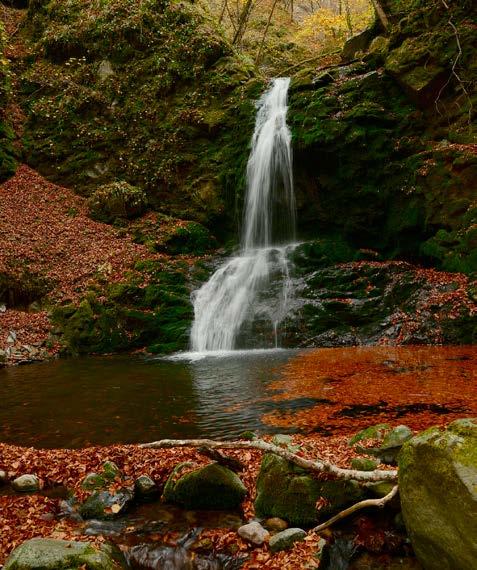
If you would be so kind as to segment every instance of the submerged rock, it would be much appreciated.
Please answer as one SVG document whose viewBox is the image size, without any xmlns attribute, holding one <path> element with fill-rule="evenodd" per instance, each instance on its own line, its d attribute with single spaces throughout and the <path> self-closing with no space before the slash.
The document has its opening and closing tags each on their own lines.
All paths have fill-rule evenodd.
<svg viewBox="0 0 477 570">
<path fill-rule="evenodd" d="M 326 516 L 346 505 L 360 499 L 364 496 L 363 491 L 355 481 L 330 480 L 326 481 L 321 481 L 313 477 L 307 472 L 284 459 L 273 454 L 266 454 L 263 459 L 260 472 L 257 481 L 257 497 L 255 503 L 256 514 L 260 517 L 280 517 L 293 525 L 310 526 L 316 523 L 319 515 Z M 326 499 L 327 504 L 317 513 L 316 504 L 321 497 Z"/>
<path fill-rule="evenodd" d="M 28 493 L 29 492 L 35 492 L 39 491 L 41 486 L 39 478 L 37 476 L 30 474 L 26 474 L 18 477 L 12 481 L 12 486 L 15 491 Z"/>
<path fill-rule="evenodd" d="M 126 568 L 126 562 L 119 551 L 109 546 L 104 545 L 99 549 L 86 542 L 79 542 L 37 538 L 25 542 L 14 550 L 4 566 L 4 570 L 92 570 L 120 570 Z"/>
<path fill-rule="evenodd" d="M 213 463 L 180 476 L 181 470 L 188 468 L 191 464 L 181 464 L 176 467 L 170 476 L 165 486 L 163 496 L 166 501 L 178 504 L 190 509 L 200 509 L 225 510 L 238 508 L 248 492 L 243 483 L 237 475 L 229 469 L 216 463 Z"/>
<path fill-rule="evenodd" d="M 453 422 L 445 429 L 436 427 L 429 429 L 413 438 L 404 445 L 399 458 L 399 485 L 403 516 L 413 547 L 420 562 L 426 570 L 449 570 L 477 568 L 477 419 L 464 419 Z"/>
<path fill-rule="evenodd" d="M 295 542 L 303 540 L 306 536 L 306 532 L 299 528 L 290 528 L 276 534 L 271 538 L 269 543 L 271 551 L 274 552 L 291 548 Z"/>
</svg>

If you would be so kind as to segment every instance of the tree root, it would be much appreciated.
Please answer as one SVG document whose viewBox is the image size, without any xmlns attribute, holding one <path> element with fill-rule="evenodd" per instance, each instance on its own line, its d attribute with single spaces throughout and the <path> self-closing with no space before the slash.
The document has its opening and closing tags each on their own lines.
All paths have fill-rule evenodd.
<svg viewBox="0 0 477 570">
<path fill-rule="evenodd" d="M 273 453 L 282 457 L 307 470 L 319 473 L 327 473 L 339 479 L 347 480 L 368 481 L 397 481 L 397 470 L 385 470 L 363 471 L 341 468 L 328 461 L 318 459 L 313 461 L 300 456 L 291 452 L 286 449 L 261 440 L 249 441 L 218 441 L 206 439 L 172 440 L 166 439 L 149 443 L 141 444 L 140 447 L 145 448 L 163 448 L 186 447 L 198 448 L 205 447 L 213 449 L 256 449 L 264 452 Z"/>
<path fill-rule="evenodd" d="M 315 527 L 313 531 L 318 533 L 332 525 L 336 522 L 351 515 L 355 512 L 364 508 L 371 507 L 383 507 L 395 497 L 398 491 L 398 487 L 397 485 L 386 495 L 379 499 L 369 499 L 359 502 L 340 512 L 325 522 Z"/>
</svg>

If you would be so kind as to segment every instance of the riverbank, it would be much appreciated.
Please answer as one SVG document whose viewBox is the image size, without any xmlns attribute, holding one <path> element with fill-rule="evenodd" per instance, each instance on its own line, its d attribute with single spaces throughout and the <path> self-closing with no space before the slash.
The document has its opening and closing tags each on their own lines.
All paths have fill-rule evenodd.
<svg viewBox="0 0 477 570">
<path fill-rule="evenodd" d="M 43 487 L 42 494 L 22 495 L 3 494 L 0 486 L 0 509 L 2 516 L 0 523 L 0 564 L 4 563 L 9 553 L 23 541 L 37 536 L 80 541 L 86 540 L 98 544 L 103 543 L 109 537 L 84 535 L 86 525 L 71 520 L 61 515 L 61 498 L 54 498 L 54 489 L 68 488 L 80 501 L 88 496 L 81 484 L 86 474 L 92 472 L 99 473 L 104 461 L 113 461 L 125 476 L 122 486 L 131 485 L 138 476 L 148 474 L 162 489 L 173 468 L 181 462 L 190 461 L 197 467 L 211 462 L 209 458 L 193 449 L 144 449 L 137 446 L 122 446 L 96 447 L 78 450 L 40 450 L 0 444 L 0 470 L 6 471 L 10 480 L 24 473 L 33 473 L 38 476 Z M 309 534 L 306 540 L 298 543 L 290 550 L 273 554 L 267 545 L 255 546 L 237 536 L 236 528 L 205 528 L 196 541 L 199 551 L 206 544 L 211 551 L 228 554 L 242 554 L 250 557 L 241 568 L 317 568 L 317 560 L 315 556 L 320 536 L 315 533 Z M 294 438 L 290 441 L 300 447 L 299 454 L 310 459 L 318 457 L 336 463 L 339 467 L 350 468 L 352 459 L 360 455 L 348 445 L 348 438 L 343 436 L 327 438 L 311 436 Z M 227 456 L 242 462 L 247 468 L 239 474 L 247 489 L 247 496 L 242 505 L 242 518 L 246 521 L 254 517 L 254 502 L 256 495 L 256 481 L 260 468 L 262 453 L 255 450 L 227 450 Z M 188 530 L 170 532 L 166 524 L 164 531 L 154 533 L 154 541 L 158 543 L 174 544 Z M 111 537 L 113 541 L 123 542 L 124 549 L 129 541 L 134 543 L 132 528 L 129 536 Z M 198 520 L 198 527 L 203 524 Z"/>
</svg>

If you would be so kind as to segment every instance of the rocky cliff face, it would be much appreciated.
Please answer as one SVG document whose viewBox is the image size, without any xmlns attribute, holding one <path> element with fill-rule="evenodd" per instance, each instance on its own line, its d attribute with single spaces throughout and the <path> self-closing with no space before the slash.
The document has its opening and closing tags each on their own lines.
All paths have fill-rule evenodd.
<svg viewBox="0 0 477 570">
<path fill-rule="evenodd" d="M 255 79 L 252 65 L 236 53 L 223 37 L 205 9 L 193 3 L 147 0 L 143 2 L 124 0 L 95 4 L 81 0 L 70 2 L 31 2 L 23 33 L 31 42 L 31 58 L 27 61 L 21 79 L 21 97 L 27 117 L 25 128 L 25 154 L 30 164 L 52 179 L 87 195 L 103 184 L 121 179 L 146 191 L 152 208 L 174 215 L 212 223 L 224 218 L 231 220 L 224 208 L 225 197 L 240 187 L 254 115 L 254 100 L 263 87 Z"/>
<path fill-rule="evenodd" d="M 353 247 L 371 247 L 388 258 L 404 258 L 449 270 L 471 273 L 477 269 L 476 197 L 477 179 L 477 158 L 475 110 L 477 103 L 475 92 L 477 69 L 475 65 L 475 5 L 468 2 L 455 2 L 447 9 L 443 3 L 392 0 L 386 4 L 390 24 L 386 30 L 376 28 L 350 50 L 344 50 L 351 63 L 320 71 L 304 70 L 293 80 L 290 116 L 294 133 L 297 186 L 300 194 L 303 230 L 309 235 L 338 233 Z"/>
</svg>

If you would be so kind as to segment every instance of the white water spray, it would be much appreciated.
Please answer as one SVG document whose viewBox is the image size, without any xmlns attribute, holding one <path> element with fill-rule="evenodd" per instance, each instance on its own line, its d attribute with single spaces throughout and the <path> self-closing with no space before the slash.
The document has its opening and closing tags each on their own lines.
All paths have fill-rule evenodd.
<svg viewBox="0 0 477 570">
<path fill-rule="evenodd" d="M 192 350 L 200 352 L 230 350 L 235 349 L 244 325 L 258 319 L 270 323 L 275 346 L 278 346 L 279 325 L 287 314 L 287 308 L 293 292 L 289 271 L 288 255 L 295 237 L 295 203 L 292 170 L 291 135 L 286 122 L 289 78 L 279 78 L 274 80 L 270 88 L 259 100 L 251 152 L 247 167 L 247 183 L 240 254 L 224 263 L 194 295 L 193 301 L 195 318 L 191 333 Z M 272 300 L 264 303 L 260 296 L 274 283 Z"/>
</svg>

